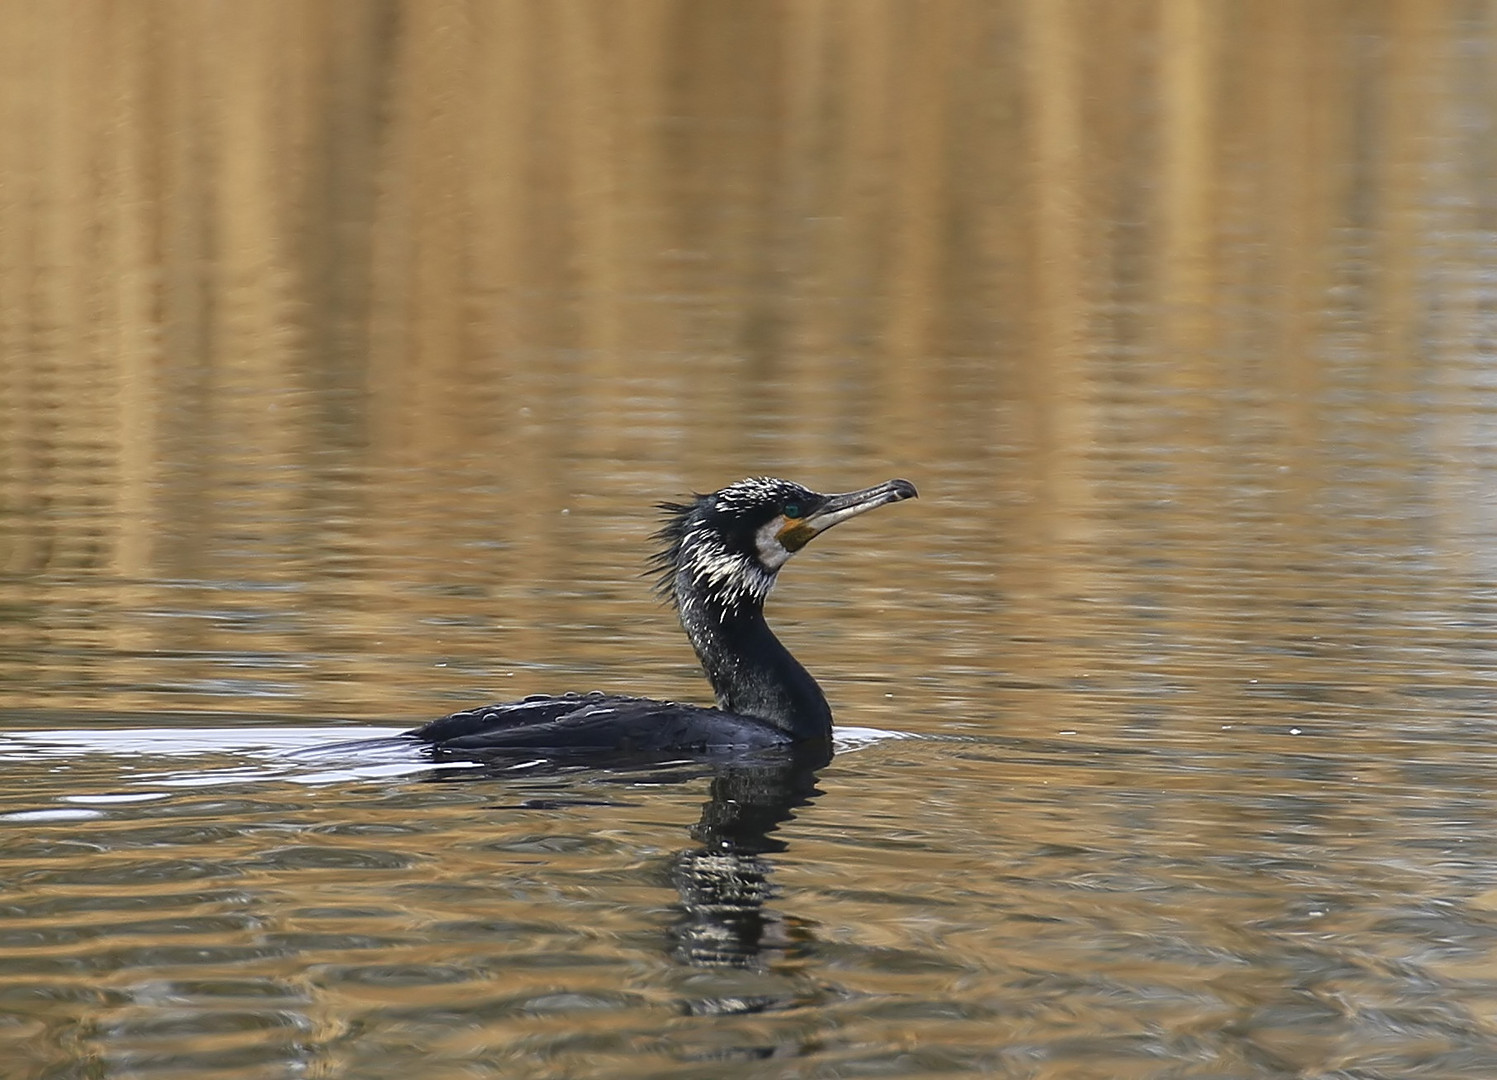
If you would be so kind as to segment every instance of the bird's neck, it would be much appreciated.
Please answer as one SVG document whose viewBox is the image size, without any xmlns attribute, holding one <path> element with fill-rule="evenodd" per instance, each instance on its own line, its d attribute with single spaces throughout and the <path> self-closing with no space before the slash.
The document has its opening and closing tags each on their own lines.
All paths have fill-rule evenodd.
<svg viewBox="0 0 1497 1080">
<path fill-rule="evenodd" d="M 690 582 L 677 581 L 682 624 L 715 691 L 718 707 L 728 712 L 764 720 L 797 739 L 830 739 L 832 728 L 831 711 L 819 686 L 774 635 L 764 618 L 761 602 L 746 598 L 731 606 L 704 590 L 693 589 Z"/>
</svg>

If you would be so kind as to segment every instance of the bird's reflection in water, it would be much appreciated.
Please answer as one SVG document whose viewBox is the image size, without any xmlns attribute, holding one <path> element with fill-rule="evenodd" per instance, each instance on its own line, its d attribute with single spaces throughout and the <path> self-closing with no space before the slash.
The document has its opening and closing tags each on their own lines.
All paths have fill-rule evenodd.
<svg viewBox="0 0 1497 1080">
<path fill-rule="evenodd" d="M 697 823 L 689 830 L 696 843 L 668 858 L 668 878 L 679 894 L 677 913 L 666 934 L 668 955 L 686 967 L 707 970 L 761 972 L 806 955 L 815 942 L 807 922 L 768 907 L 775 890 L 770 880 L 773 865 L 767 855 L 786 850 L 786 842 L 773 834 L 820 793 L 816 786 L 818 772 L 833 759 L 830 745 L 815 743 L 766 751 L 728 761 L 639 767 L 660 782 L 684 782 L 707 775 L 710 793 Z M 805 1005 L 802 993 L 788 989 L 774 994 L 711 993 L 683 998 L 678 1005 L 688 1015 L 749 1014 Z M 493 808 L 551 809 L 572 805 L 595 805 L 611 801 L 562 797 L 527 798 Z M 505 774 L 514 764 L 491 760 L 487 769 L 431 775 L 430 780 L 442 782 L 494 779 Z M 777 1047 L 739 1047 L 734 1054 L 759 1057 L 778 1053 Z M 638 782 L 642 772 L 621 771 L 618 778 Z"/>
<path fill-rule="evenodd" d="M 701 818 L 690 832 L 700 845 L 680 852 L 671 859 L 670 876 L 680 896 L 680 914 L 670 930 L 673 954 L 682 962 L 697 967 L 753 967 L 761 964 L 766 951 L 783 958 L 804 951 L 811 939 L 806 925 L 767 906 L 775 891 L 770 881 L 772 865 L 766 855 L 785 850 L 786 842 L 772 834 L 819 793 L 815 785 L 818 770 L 831 760 L 830 750 L 817 748 L 754 761 L 726 764 L 714 771 Z"/>
</svg>

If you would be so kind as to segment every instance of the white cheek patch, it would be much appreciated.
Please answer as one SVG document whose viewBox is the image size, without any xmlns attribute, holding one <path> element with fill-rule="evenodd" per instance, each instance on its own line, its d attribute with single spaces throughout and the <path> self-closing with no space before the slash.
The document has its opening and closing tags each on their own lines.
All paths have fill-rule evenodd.
<svg viewBox="0 0 1497 1080">
<path fill-rule="evenodd" d="M 757 530 L 755 542 L 759 560 L 766 569 L 776 572 L 793 554 L 780 543 L 778 534 L 787 525 L 787 519 L 782 515 L 778 515 Z"/>
<path fill-rule="evenodd" d="M 678 587 L 677 596 L 684 609 L 693 605 L 698 595 L 715 605 L 735 605 L 746 599 L 762 602 L 775 582 L 775 571 L 748 554 L 730 553 L 723 549 L 717 536 L 702 528 L 695 528 L 687 533 L 680 566 L 681 572 L 692 584 L 688 587 Z M 781 564 L 789 553 L 785 552 L 780 559 Z"/>
</svg>

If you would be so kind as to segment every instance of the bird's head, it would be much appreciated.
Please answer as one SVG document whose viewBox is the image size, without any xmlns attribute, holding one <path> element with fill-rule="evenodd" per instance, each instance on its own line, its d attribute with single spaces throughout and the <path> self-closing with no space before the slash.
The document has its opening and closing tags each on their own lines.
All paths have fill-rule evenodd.
<svg viewBox="0 0 1497 1080">
<path fill-rule="evenodd" d="M 821 494 L 784 479 L 761 477 L 742 480 L 709 495 L 696 495 L 691 502 L 659 504 L 666 522 L 656 535 L 665 545 L 656 557 L 661 591 L 679 605 L 685 601 L 682 578 L 687 578 L 693 591 L 727 609 L 741 606 L 744 602 L 761 603 L 774 584 L 776 574 L 786 561 L 815 537 L 838 523 L 884 505 L 918 496 L 914 485 L 899 478 L 862 490 L 840 494 Z"/>
</svg>

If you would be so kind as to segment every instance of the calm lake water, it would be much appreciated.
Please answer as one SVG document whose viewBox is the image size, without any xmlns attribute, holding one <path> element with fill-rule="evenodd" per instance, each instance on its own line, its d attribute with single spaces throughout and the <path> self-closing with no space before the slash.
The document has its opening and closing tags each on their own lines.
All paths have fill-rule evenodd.
<svg viewBox="0 0 1497 1080">
<path fill-rule="evenodd" d="M 6 1080 L 567 1077 L 936 1077 L 1390 1080 L 1497 1077 L 1497 6 L 1485 2 L 1209 3 L 1196 0 L 702 3 L 697 0 L 195 4 L 0 5 L 0 1068 Z M 783 572 L 769 619 L 826 690 L 843 733 L 831 764 L 489 771 L 324 748 L 486 701 L 592 687 L 707 702 L 690 649 L 644 576 L 658 501 L 763 473 L 839 491 L 904 475 L 922 494 L 822 537 Z"/>
</svg>

